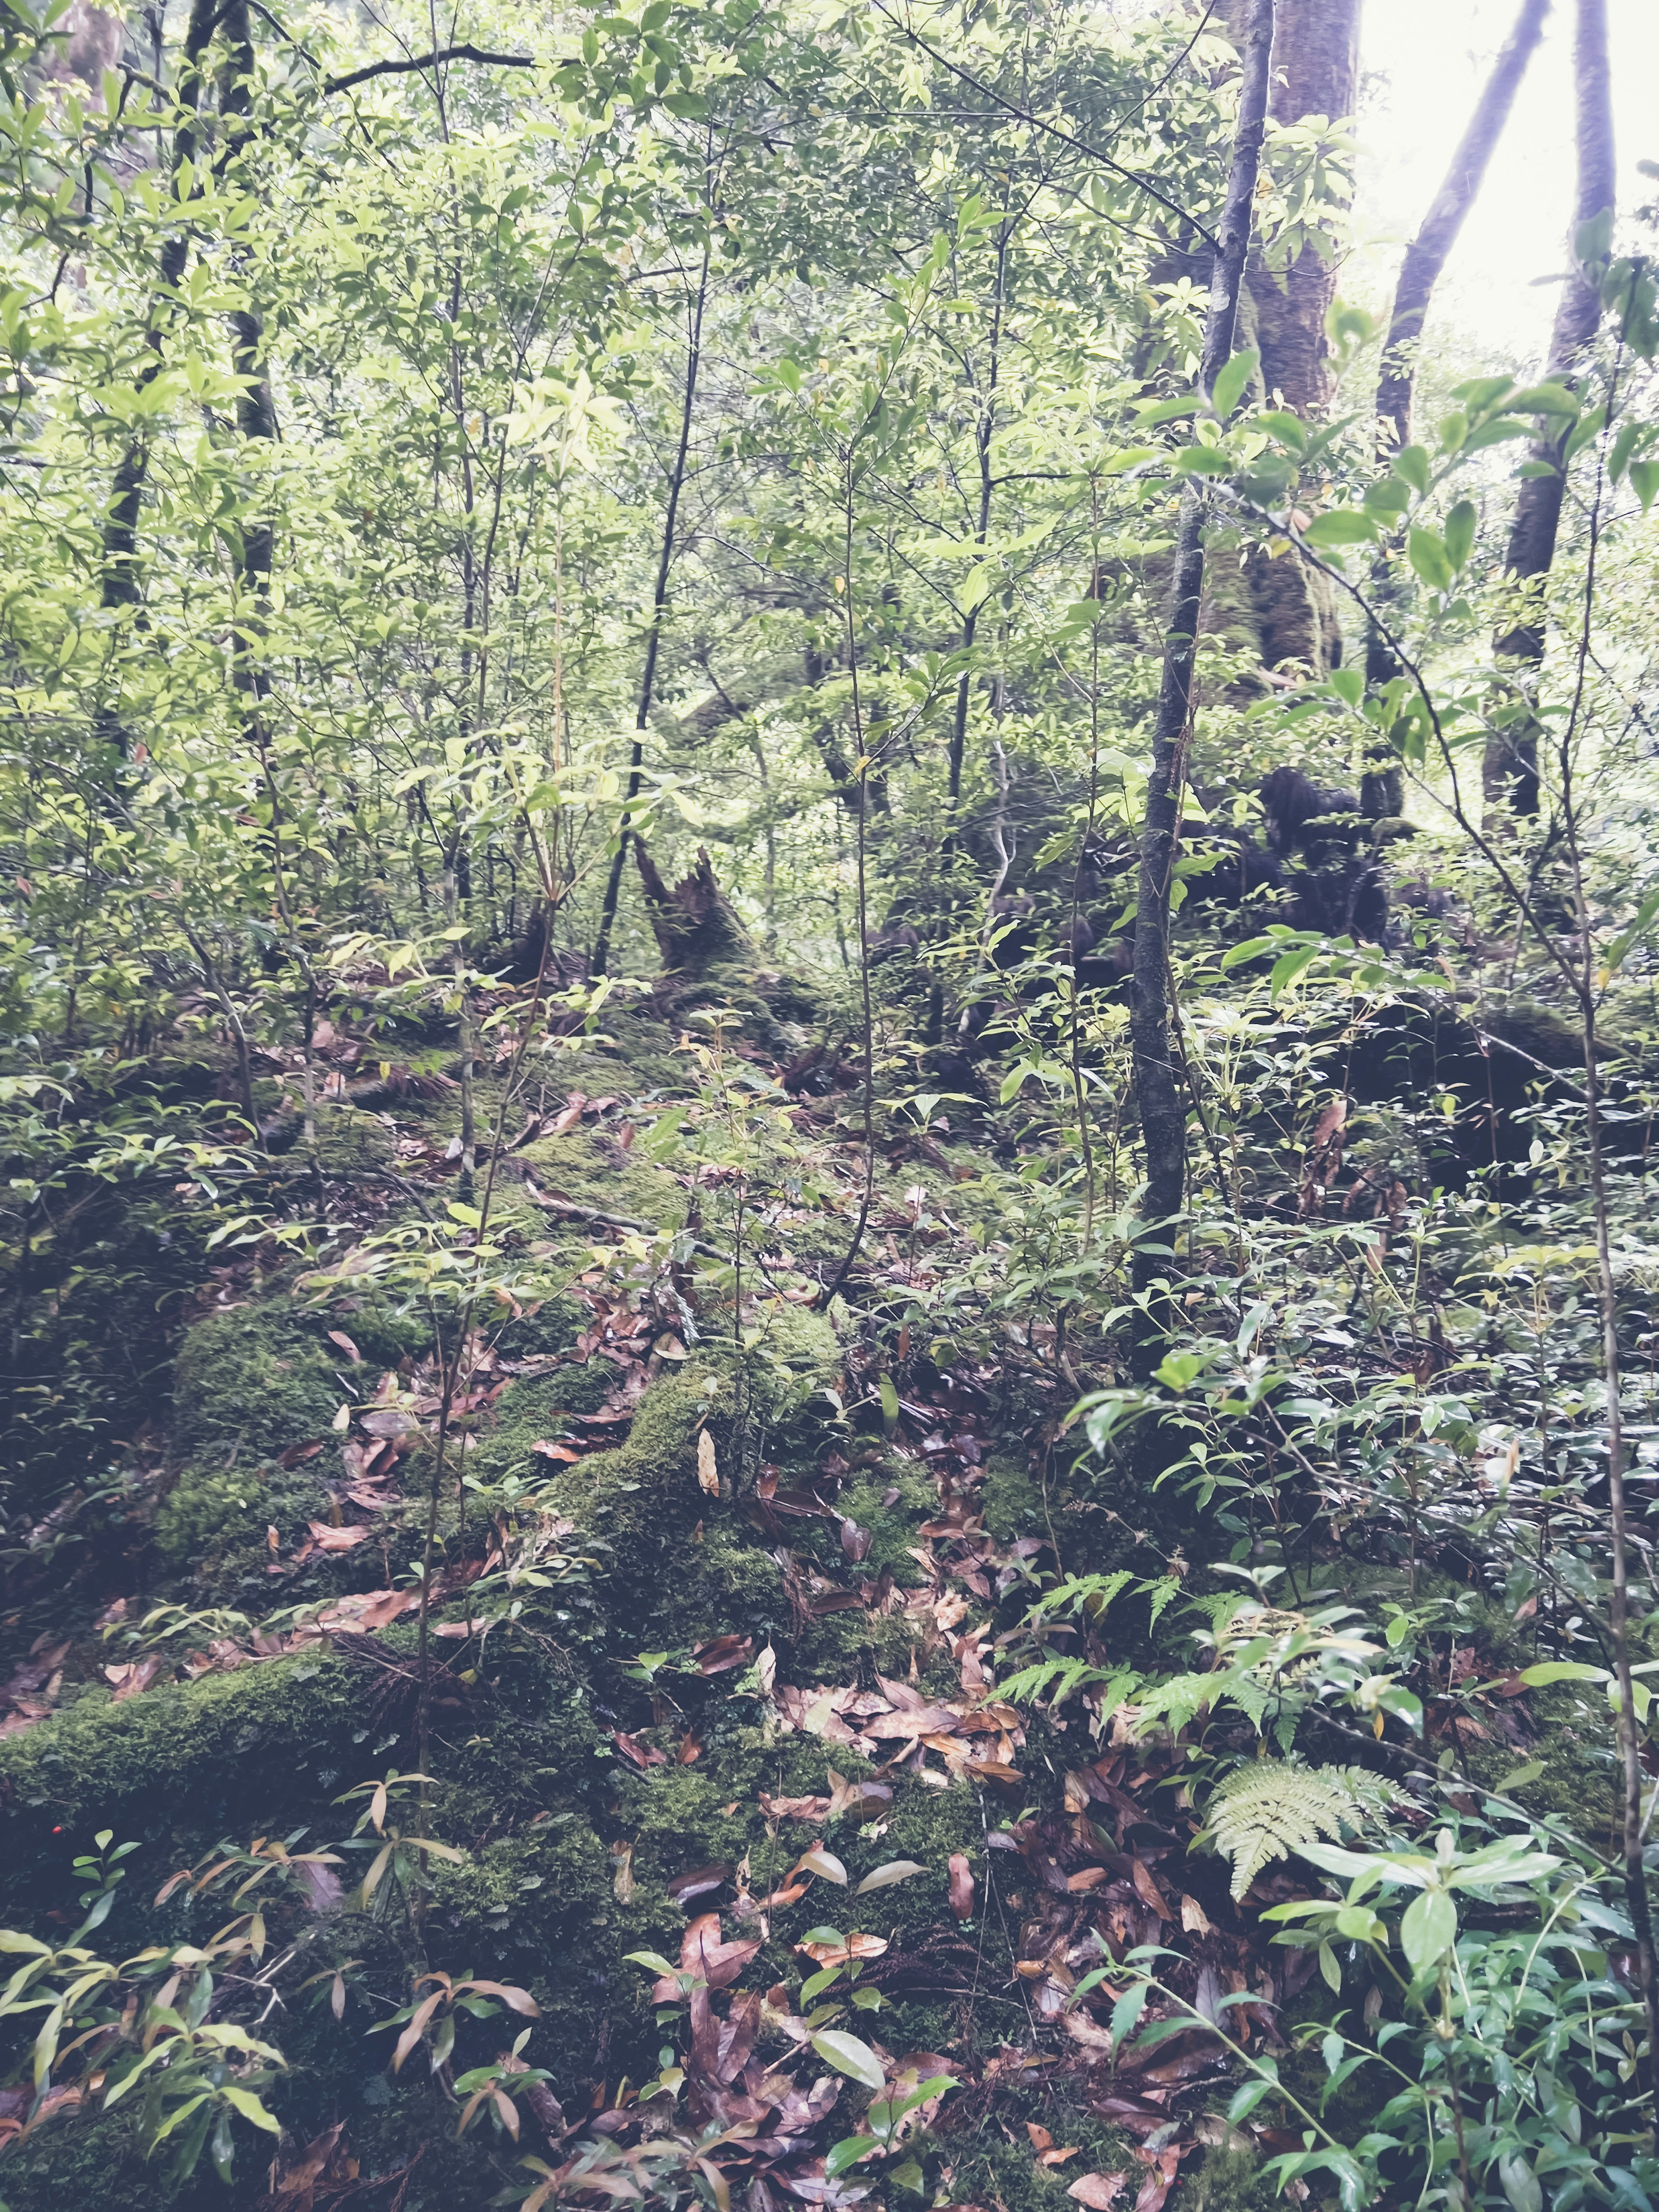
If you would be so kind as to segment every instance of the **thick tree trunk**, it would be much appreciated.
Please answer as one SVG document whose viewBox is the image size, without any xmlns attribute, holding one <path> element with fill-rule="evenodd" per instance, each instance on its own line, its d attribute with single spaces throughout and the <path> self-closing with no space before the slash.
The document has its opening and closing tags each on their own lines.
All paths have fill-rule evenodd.
<svg viewBox="0 0 1659 2212">
<path fill-rule="evenodd" d="M 1332 352 L 1326 324 L 1336 293 L 1336 264 L 1305 244 L 1283 269 L 1269 270 L 1259 254 L 1252 258 L 1249 288 L 1264 388 L 1299 415 L 1317 419 L 1328 413 L 1334 392 Z M 1279 0 L 1269 113 L 1274 123 L 1293 124 L 1320 116 L 1334 125 L 1352 114 L 1357 100 L 1360 0 Z M 1249 571 L 1264 665 L 1294 664 L 1322 677 L 1340 659 L 1341 641 L 1334 592 L 1320 573 L 1289 558 L 1252 561 Z M 1236 27 L 1247 16 L 1240 0 L 1235 0 L 1230 14 Z"/>
<path fill-rule="evenodd" d="M 1156 1364 L 1158 1346 L 1167 1332 L 1170 1301 L 1158 1293 L 1158 1280 L 1175 1272 L 1170 1251 L 1185 1188 L 1185 1112 L 1175 1075 L 1169 968 L 1171 887 L 1194 703 L 1194 670 L 1204 584 L 1206 495 L 1198 478 L 1183 490 L 1174 566 L 1173 598 L 1156 720 L 1139 860 L 1131 1029 L 1133 1064 L 1147 1176 L 1132 1273 L 1139 1304 L 1135 1357 L 1143 1375 Z M 1212 270 L 1200 380 L 1206 393 L 1232 353 L 1265 128 L 1269 70 L 1274 36 L 1274 0 L 1253 0 L 1238 40 L 1243 64 L 1239 110 L 1228 190 Z"/>
<path fill-rule="evenodd" d="M 1538 725 L 1534 710 L 1546 641 L 1543 585 L 1553 562 L 1565 490 L 1565 428 L 1532 447 L 1532 459 L 1547 465 L 1548 473 L 1522 479 L 1510 538 L 1507 568 L 1525 594 L 1521 618 L 1497 642 L 1497 653 L 1507 663 L 1522 713 L 1509 727 L 1489 739 L 1483 763 L 1483 793 L 1489 810 L 1508 805 L 1518 816 L 1534 816 L 1539 810 Z M 1617 205 L 1606 0 L 1577 0 L 1575 52 L 1577 169 L 1574 230 Z M 1575 264 L 1564 286 L 1552 333 L 1547 374 L 1571 386 L 1600 326 L 1599 289 Z"/>
<path fill-rule="evenodd" d="M 665 884 L 643 841 L 635 838 L 633 847 L 651 921 L 666 971 L 675 975 L 697 976 L 715 963 L 754 958 L 754 947 L 743 924 L 719 883 L 708 852 L 700 847 L 694 871 L 672 888 Z"/>
<path fill-rule="evenodd" d="M 1434 201 L 1404 254 L 1382 351 L 1376 399 L 1379 458 L 1382 460 L 1411 442 L 1415 383 L 1421 335 L 1433 292 L 1482 184 L 1532 55 L 1539 44 L 1552 0 L 1522 0 L 1516 20 L 1492 69 Z M 1372 818 L 1399 815 L 1403 805 L 1402 773 L 1391 748 L 1382 747 L 1369 759 L 1362 778 L 1361 809 Z M 1367 630 L 1367 684 L 1383 685 L 1401 672 L 1381 627 L 1374 621 Z M 1391 599 L 1389 562 L 1380 556 L 1372 571 L 1372 599 L 1385 609 Z"/>
</svg>

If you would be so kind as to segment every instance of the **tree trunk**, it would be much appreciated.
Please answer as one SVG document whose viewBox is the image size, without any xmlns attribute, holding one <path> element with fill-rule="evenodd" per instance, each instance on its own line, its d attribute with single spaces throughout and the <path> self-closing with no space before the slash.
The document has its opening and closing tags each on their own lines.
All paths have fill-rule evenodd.
<svg viewBox="0 0 1659 2212">
<path fill-rule="evenodd" d="M 1434 201 L 1403 258 L 1382 354 L 1376 408 L 1391 451 L 1409 444 L 1419 343 L 1431 297 L 1480 190 L 1531 58 L 1540 39 L 1552 0 L 1522 0 L 1516 23 L 1495 61 Z"/>
<path fill-rule="evenodd" d="M 149 434 L 142 427 L 132 431 L 116 471 L 100 532 L 100 603 L 106 611 L 137 606 L 140 594 L 137 555 L 138 526 L 149 461 Z M 204 89 L 203 62 L 221 16 L 219 0 L 194 0 L 187 24 L 176 94 L 183 115 L 174 136 L 169 166 L 169 185 L 185 160 L 194 161 L 201 135 L 197 118 Z M 148 387 L 163 367 L 162 340 L 165 317 L 184 274 L 189 244 L 189 228 L 182 222 L 166 235 L 159 258 L 159 283 L 146 318 L 145 341 L 150 355 L 137 380 L 139 392 Z M 115 755 L 125 756 L 130 749 L 118 708 L 106 704 L 97 714 L 98 734 Z"/>
<path fill-rule="evenodd" d="M 700 847 L 694 871 L 671 889 L 665 884 L 643 842 L 635 837 L 633 847 L 652 924 L 667 972 L 696 977 L 716 963 L 754 958 L 754 947 L 743 924 L 718 882 L 708 852 Z"/>
<path fill-rule="evenodd" d="M 1497 642 L 1497 653 L 1508 665 L 1521 713 L 1510 726 L 1489 738 L 1483 763 L 1483 793 L 1489 811 L 1508 805 L 1517 816 L 1535 816 L 1539 809 L 1537 689 L 1546 645 L 1544 583 L 1553 561 L 1565 490 L 1566 425 L 1554 437 L 1534 443 L 1530 455 L 1550 472 L 1522 479 L 1509 543 L 1507 567 L 1525 595 L 1520 618 Z M 1577 170 L 1574 230 L 1616 207 L 1616 181 L 1605 0 L 1577 0 L 1575 48 Z M 1599 287 L 1575 264 L 1564 285 L 1552 333 L 1547 375 L 1571 386 L 1600 326 Z"/>
<path fill-rule="evenodd" d="M 1379 459 L 1382 459 L 1410 443 L 1419 343 L 1432 294 L 1480 188 L 1529 62 L 1540 39 L 1552 0 L 1521 0 L 1520 12 L 1482 89 L 1434 201 L 1403 258 L 1382 356 L 1376 400 Z M 1361 810 L 1373 819 L 1401 814 L 1403 804 L 1402 773 L 1391 748 L 1383 745 L 1370 757 L 1362 777 Z M 1370 685 L 1383 685 L 1402 672 L 1377 623 L 1368 628 L 1366 676 Z M 1372 568 L 1372 600 L 1385 609 L 1391 599 L 1389 562 L 1380 556 Z"/>
<path fill-rule="evenodd" d="M 696 290 L 691 301 L 679 437 L 667 487 L 667 496 L 629 772 L 617 846 L 606 878 L 590 971 L 595 976 L 605 975 L 623 873 L 631 835 L 630 809 L 637 799 L 642 779 L 644 744 L 654 691 L 657 666 L 668 604 L 670 576 L 677 544 L 678 511 L 685 478 L 702 352 L 703 322 L 708 297 L 710 252 L 705 244 Z"/>
<path fill-rule="evenodd" d="M 1139 860 L 1131 1030 L 1133 1066 L 1147 1169 L 1139 1232 L 1133 1255 L 1133 1280 L 1137 1297 L 1136 1361 L 1143 1376 L 1156 1364 L 1157 1346 L 1168 1330 L 1169 1299 L 1158 1294 L 1158 1279 L 1175 1271 L 1169 1252 L 1185 1188 L 1185 1113 L 1175 1076 L 1169 969 L 1170 895 L 1194 703 L 1194 675 L 1204 578 L 1207 498 L 1200 478 L 1183 489 L 1174 565 L 1173 597 L 1156 719 Z M 1274 0 L 1253 0 L 1239 40 L 1243 67 L 1238 118 L 1225 204 L 1213 264 L 1199 380 L 1207 394 L 1233 349 L 1266 118 L 1269 67 L 1274 37 Z"/>
<path fill-rule="evenodd" d="M 1259 253 L 1252 258 L 1249 285 L 1264 388 L 1304 417 L 1322 418 L 1329 410 L 1334 383 L 1327 319 L 1336 294 L 1336 264 L 1305 243 L 1282 270 L 1268 270 Z M 1279 0 L 1269 113 L 1274 123 L 1292 124 L 1319 116 L 1335 125 L 1353 113 L 1357 97 L 1360 0 Z M 1249 571 L 1265 666 L 1296 664 L 1321 678 L 1340 659 L 1341 640 L 1334 594 L 1326 578 L 1292 558 L 1251 561 Z"/>
</svg>

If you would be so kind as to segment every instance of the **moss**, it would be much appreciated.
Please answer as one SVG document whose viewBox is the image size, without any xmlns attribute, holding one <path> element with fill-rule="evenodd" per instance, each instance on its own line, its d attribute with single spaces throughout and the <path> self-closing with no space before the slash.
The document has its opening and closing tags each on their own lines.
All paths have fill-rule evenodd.
<svg viewBox="0 0 1659 2212">
<path fill-rule="evenodd" d="M 185 1470 L 159 1508 L 155 1531 L 157 1549 L 165 1563 L 179 1571 L 190 1568 L 203 1585 L 226 1588 L 251 1574 L 261 1577 L 267 1556 L 267 1529 L 274 1526 L 284 1547 L 293 1545 L 309 1520 L 326 1516 L 331 1497 L 321 1483 L 301 1470 L 249 1468 L 244 1472 L 196 1468 Z"/>
<path fill-rule="evenodd" d="M 917 1524 L 938 1510 L 938 1494 L 928 1478 L 895 1468 L 890 1481 L 884 1474 L 856 1481 L 842 1491 L 837 1510 L 870 1534 L 871 1542 L 862 1569 L 869 1576 L 889 1571 L 901 1587 L 912 1587 L 921 1579 L 918 1564 L 912 1554 Z M 899 1492 L 890 1507 L 882 1502 L 890 1489 Z"/>
<path fill-rule="evenodd" d="M 526 1480 L 546 1474 L 549 1462 L 531 1449 L 537 1441 L 558 1438 L 572 1415 L 595 1411 L 602 1405 L 617 1371 L 607 1363 L 597 1360 L 584 1365 L 563 1365 L 548 1375 L 515 1382 L 501 1399 L 493 1426 L 480 1431 L 466 1458 L 467 1475 L 482 1483 L 496 1484 L 514 1476 Z"/>
<path fill-rule="evenodd" d="M 275 1457 L 289 1446 L 327 1436 L 337 1407 L 346 1395 L 314 1334 L 275 1303 L 212 1316 L 190 1328 L 180 1346 L 174 1369 L 173 1435 L 175 1446 L 186 1458 L 217 1456 L 227 1468 Z"/>
<path fill-rule="evenodd" d="M 141 1837 L 158 1851 L 159 1880 L 222 1836 L 288 1830 L 325 1815 L 335 1793 L 358 1779 L 373 1756 L 356 1683 L 337 1660 L 320 1655 L 271 1662 L 149 1692 L 121 1704 L 95 1692 L 0 1747 L 0 1792 L 6 1848 L 0 1870 L 0 1897 L 8 1924 L 28 1926 L 40 1916 L 45 1869 L 64 1861 L 67 1838 L 78 1848 L 94 1827 L 111 1826 L 123 1837 Z"/>
<path fill-rule="evenodd" d="M 1000 1459 L 991 1462 L 981 1492 L 981 1513 L 987 1530 L 1000 1542 L 1007 1542 L 1048 1533 L 1043 1492 L 1024 1468 Z"/>
</svg>

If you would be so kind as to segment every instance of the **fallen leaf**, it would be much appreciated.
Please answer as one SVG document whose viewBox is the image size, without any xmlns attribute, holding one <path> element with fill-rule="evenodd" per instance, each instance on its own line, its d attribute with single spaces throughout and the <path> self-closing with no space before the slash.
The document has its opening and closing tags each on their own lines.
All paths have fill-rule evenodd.
<svg viewBox="0 0 1659 2212">
<path fill-rule="evenodd" d="M 874 1870 L 861 1880 L 854 1890 L 854 1896 L 892 1886 L 926 1870 L 921 1863 L 911 1860 L 900 1859 L 888 1863 Z"/>
<path fill-rule="evenodd" d="M 312 1522 L 307 1524 L 310 1535 L 319 1550 L 331 1552 L 345 1552 L 368 1540 L 373 1532 L 368 1526 L 334 1527 L 327 1523 Z"/>
<path fill-rule="evenodd" d="M 1175 1916 L 1151 1872 L 1143 1861 L 1137 1857 L 1133 1861 L 1132 1877 L 1134 1889 L 1144 1903 L 1165 1920 L 1174 1919 Z"/>
<path fill-rule="evenodd" d="M 1181 1899 L 1181 1917 L 1183 1932 L 1201 1935 L 1209 1935 L 1215 1932 L 1201 1905 L 1191 1896 L 1182 1893 Z"/>
<path fill-rule="evenodd" d="M 863 1932 L 854 1932 L 839 1944 L 809 1941 L 801 1942 L 795 1948 L 820 1967 L 844 1963 L 850 1960 L 868 1960 L 884 1956 L 889 1949 L 889 1940 Z"/>
<path fill-rule="evenodd" d="M 700 1488 L 708 1496 L 717 1498 L 720 1493 L 720 1482 L 714 1443 L 710 1431 L 706 1427 L 699 1433 L 697 1455 L 697 1478 Z"/>
<path fill-rule="evenodd" d="M 752 1638 L 728 1633 L 693 1646 L 692 1656 L 702 1675 L 708 1676 L 730 1670 L 745 1662 L 752 1652 Z"/>
<path fill-rule="evenodd" d="M 575 1463 L 580 1462 L 581 1454 L 562 1443 L 544 1439 L 532 1442 L 530 1447 L 532 1452 L 559 1462 Z"/>
<path fill-rule="evenodd" d="M 731 1878 L 732 1869 L 726 1863 L 714 1863 L 687 1871 L 674 1877 L 665 1885 L 666 1895 L 682 1904 L 690 1899 L 712 1893 Z"/>
<path fill-rule="evenodd" d="M 613 1878 L 613 1891 L 617 1902 L 625 1905 L 632 1901 L 635 1887 L 632 1869 L 633 1846 L 619 1842 L 610 1847 L 615 1864 Z"/>
<path fill-rule="evenodd" d="M 345 1352 L 350 1364 L 354 1365 L 362 1364 L 362 1354 L 353 1340 L 345 1332 L 339 1330 L 331 1330 L 328 1334 L 328 1339 Z"/>
<path fill-rule="evenodd" d="M 1066 2191 L 1067 2197 L 1091 2209 L 1091 2212 L 1107 2212 L 1127 2185 L 1129 2176 L 1123 2172 L 1107 2174 L 1092 2172 L 1079 2176 Z"/>
<path fill-rule="evenodd" d="M 1038 2154 L 1038 2163 L 1044 2167 L 1055 2168 L 1061 2166 L 1069 2160 L 1079 2154 L 1080 2146 L 1044 2148 Z"/>
<path fill-rule="evenodd" d="M 975 1886 L 968 1859 L 963 1854 L 957 1853 L 951 1856 L 948 1862 L 949 1880 L 948 1898 L 951 1912 L 960 1921 L 967 1921 L 974 1911 Z"/>
<path fill-rule="evenodd" d="M 848 1886 L 848 1878 L 846 1868 L 839 1858 L 819 1845 L 815 1845 L 804 1854 L 791 1871 L 791 1875 L 803 1872 L 810 1873 L 842 1887 Z"/>
</svg>

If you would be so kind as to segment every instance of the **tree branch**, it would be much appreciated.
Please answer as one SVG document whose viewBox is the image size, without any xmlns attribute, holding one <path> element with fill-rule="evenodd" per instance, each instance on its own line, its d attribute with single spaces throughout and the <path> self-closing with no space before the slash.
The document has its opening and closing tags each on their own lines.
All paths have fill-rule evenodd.
<svg viewBox="0 0 1659 2212">
<path fill-rule="evenodd" d="M 376 77 L 417 72 L 453 59 L 471 60 L 484 65 L 525 68 L 543 66 L 538 56 L 505 53 L 484 49 L 463 42 L 410 59 L 382 61 L 346 74 L 325 79 L 322 89 L 329 94 L 343 91 Z"/>
</svg>

